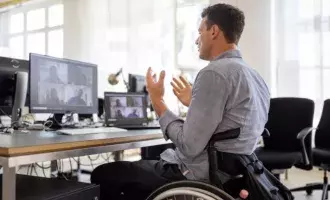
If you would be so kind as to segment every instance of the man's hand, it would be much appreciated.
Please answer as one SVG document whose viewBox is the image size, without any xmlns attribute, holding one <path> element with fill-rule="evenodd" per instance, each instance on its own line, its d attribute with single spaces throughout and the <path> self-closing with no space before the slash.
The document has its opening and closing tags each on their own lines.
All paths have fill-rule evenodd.
<svg viewBox="0 0 330 200">
<path fill-rule="evenodd" d="M 173 80 L 171 83 L 171 84 L 173 88 L 173 93 L 175 94 L 182 104 L 188 107 L 190 104 L 192 96 L 192 87 L 188 81 L 184 78 L 182 76 L 178 77 L 180 78 L 179 80 L 175 78 L 173 78 Z"/>
<path fill-rule="evenodd" d="M 149 68 L 146 75 L 146 87 L 149 95 L 151 99 L 154 99 L 159 100 L 163 99 L 165 89 L 164 88 L 165 71 L 162 71 L 160 74 L 159 80 L 157 82 L 156 74 L 151 70 L 153 69 Z"/>
<path fill-rule="evenodd" d="M 154 74 L 151 68 L 149 68 L 146 75 L 146 88 L 148 92 L 150 99 L 153 105 L 154 109 L 159 117 L 160 117 L 164 114 L 167 109 L 167 108 L 163 100 L 165 88 L 164 90 L 164 87 L 165 71 L 161 71 L 159 78 L 159 80 L 158 81 L 155 72 Z"/>
</svg>

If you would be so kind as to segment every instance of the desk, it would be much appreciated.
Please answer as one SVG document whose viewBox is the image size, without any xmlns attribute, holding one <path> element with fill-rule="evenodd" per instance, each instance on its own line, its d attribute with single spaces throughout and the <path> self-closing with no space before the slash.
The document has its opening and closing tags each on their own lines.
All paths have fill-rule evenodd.
<svg viewBox="0 0 330 200">
<path fill-rule="evenodd" d="M 71 157 L 75 157 L 103 153 L 110 152 L 156 145 L 170 143 L 163 140 L 163 135 L 160 129 L 156 129 L 152 130 L 132 130 L 125 132 L 117 132 L 93 134 L 74 136 L 60 135 L 54 132 L 36 131 L 30 131 L 30 133 L 26 133 L 16 132 L 12 135 L 0 134 L 0 163 L 3 167 L 3 173 L 2 200 L 15 200 L 16 174 L 16 167 L 20 165 L 29 164 L 37 162 L 47 161 L 61 159 Z"/>
</svg>

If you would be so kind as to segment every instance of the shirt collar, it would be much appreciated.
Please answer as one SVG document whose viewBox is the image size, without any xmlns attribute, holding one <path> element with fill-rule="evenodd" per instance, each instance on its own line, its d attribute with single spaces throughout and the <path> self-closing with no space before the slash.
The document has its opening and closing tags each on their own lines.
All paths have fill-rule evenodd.
<svg viewBox="0 0 330 200">
<path fill-rule="evenodd" d="M 224 58 L 242 58 L 242 56 L 240 50 L 236 49 L 231 49 L 233 50 L 229 50 L 221 54 L 214 59 L 214 60 L 218 60 Z"/>
</svg>

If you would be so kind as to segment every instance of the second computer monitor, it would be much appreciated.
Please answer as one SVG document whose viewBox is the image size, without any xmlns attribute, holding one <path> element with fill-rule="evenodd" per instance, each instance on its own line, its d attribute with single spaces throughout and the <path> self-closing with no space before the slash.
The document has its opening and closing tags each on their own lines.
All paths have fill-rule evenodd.
<svg viewBox="0 0 330 200">
<path fill-rule="evenodd" d="M 6 57 L 0 57 L 0 115 L 8 115 L 8 116 L 12 115 L 12 110 L 14 106 L 16 99 L 16 104 L 19 96 L 15 97 L 15 92 L 22 92 L 20 86 L 24 86 L 25 88 L 28 83 L 27 77 L 22 79 L 22 74 L 29 72 L 29 61 Z M 26 90 L 24 90 L 24 94 L 19 94 L 24 102 L 20 102 L 17 106 L 21 106 L 22 103 L 28 106 L 28 101 L 26 97 Z"/>
<path fill-rule="evenodd" d="M 30 113 L 67 113 L 69 112 L 81 114 L 90 114 L 98 112 L 97 85 L 97 65 L 66 59 L 62 59 L 35 54 L 30 54 Z"/>
<path fill-rule="evenodd" d="M 136 92 L 145 93 L 147 92 L 145 87 L 146 83 L 146 81 L 145 76 L 139 75 L 129 74 L 129 91 L 127 92 Z"/>
</svg>

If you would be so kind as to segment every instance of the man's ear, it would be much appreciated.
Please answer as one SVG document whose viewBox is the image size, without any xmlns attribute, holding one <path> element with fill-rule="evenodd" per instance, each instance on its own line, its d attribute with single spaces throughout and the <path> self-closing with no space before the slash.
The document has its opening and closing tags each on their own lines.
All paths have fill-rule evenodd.
<svg viewBox="0 0 330 200">
<path fill-rule="evenodd" d="M 217 25 L 212 25 L 211 29 L 212 35 L 212 39 L 214 39 L 218 37 L 219 35 L 220 33 L 221 35 L 221 31 Z"/>
</svg>

